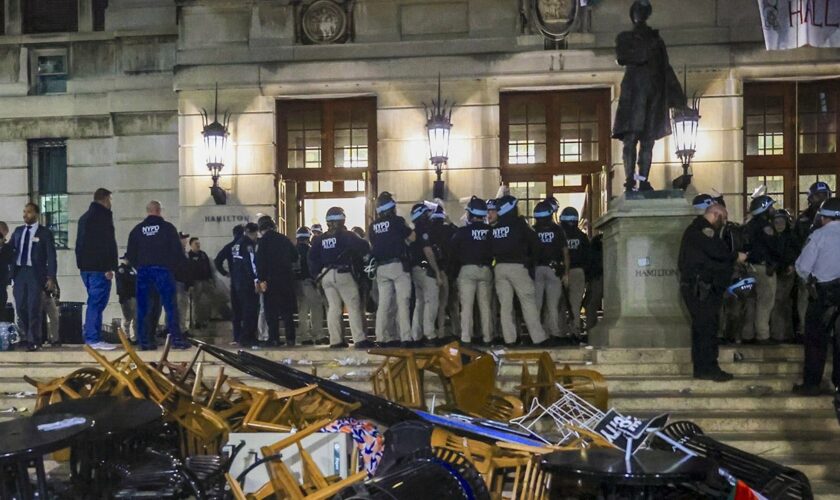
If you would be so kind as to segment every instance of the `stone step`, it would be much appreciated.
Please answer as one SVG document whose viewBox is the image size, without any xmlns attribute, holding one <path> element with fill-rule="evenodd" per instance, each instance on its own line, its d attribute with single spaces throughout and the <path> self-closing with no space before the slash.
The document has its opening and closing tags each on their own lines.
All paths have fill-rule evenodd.
<svg viewBox="0 0 840 500">
<path fill-rule="evenodd" d="M 824 432 L 789 432 L 720 433 L 708 434 L 713 438 L 744 451 L 775 460 L 775 457 L 787 457 L 793 455 L 817 455 L 832 456 L 835 463 L 840 463 L 840 434 L 828 434 Z"/>
<path fill-rule="evenodd" d="M 724 433 L 780 433 L 821 432 L 830 436 L 840 435 L 840 427 L 833 410 L 793 410 L 768 412 L 742 411 L 727 409 L 708 409 L 693 411 L 670 411 L 670 422 L 685 420 L 692 421 L 707 433 L 713 435 Z M 634 416 L 650 418 L 657 415 L 657 411 L 643 411 L 633 412 Z"/>
<path fill-rule="evenodd" d="M 832 410 L 832 403 L 830 397 L 797 397 L 790 395 L 751 396 L 741 393 L 726 393 L 711 395 L 686 395 L 678 393 L 632 393 L 628 394 L 610 395 L 610 405 L 621 411 L 635 413 L 656 408 L 661 412 L 719 410 L 731 409 L 741 411 L 749 411 L 753 410 L 771 414 L 786 410 Z"/>
<path fill-rule="evenodd" d="M 685 363 L 690 361 L 690 350 L 686 348 L 676 349 L 652 348 L 637 348 L 631 349 L 580 347 L 551 348 L 550 353 L 557 362 L 580 362 L 591 361 L 598 364 L 613 363 L 656 364 Z M 735 352 L 741 353 L 745 358 L 756 361 L 801 360 L 803 353 L 802 347 L 797 345 L 763 346 L 745 345 L 741 346 L 728 346 L 720 348 L 720 361 L 730 363 Z M 290 357 L 296 359 L 322 360 L 350 356 L 367 357 L 365 353 L 351 349 L 335 350 L 324 347 L 299 347 L 294 349 L 278 348 L 267 348 L 254 351 L 260 356 L 275 360 Z M 82 361 L 90 357 L 78 346 L 65 346 L 58 348 L 47 348 L 38 352 L 13 351 L 0 353 L 0 362 L 11 361 Z M 509 353 L 539 353 L 539 350 L 519 349 L 515 350 L 497 349 L 493 353 L 503 359 Z M 177 361 L 189 360 L 194 352 L 193 350 L 170 352 L 170 359 Z M 154 360 L 160 357 L 160 351 L 140 353 L 144 359 Z M 106 354 L 109 358 L 121 354 L 122 350 L 116 350 Z M 225 349 L 236 351 L 236 346 L 220 345 Z"/>
<path fill-rule="evenodd" d="M 836 478 L 829 479 L 811 480 L 811 486 L 815 499 L 820 500 L 840 500 L 840 480 Z"/>
<path fill-rule="evenodd" d="M 773 460 L 798 470 L 805 474 L 811 481 L 818 480 L 838 480 L 838 464 L 840 464 L 840 457 L 835 454 L 830 455 L 818 454 L 808 454 L 806 455 L 796 455 L 781 457 Z"/>
</svg>

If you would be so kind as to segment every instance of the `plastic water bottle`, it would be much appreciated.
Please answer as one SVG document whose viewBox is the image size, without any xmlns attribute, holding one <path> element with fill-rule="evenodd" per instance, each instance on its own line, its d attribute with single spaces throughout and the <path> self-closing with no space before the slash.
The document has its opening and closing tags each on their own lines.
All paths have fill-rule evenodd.
<svg viewBox="0 0 840 500">
<path fill-rule="evenodd" d="M 20 336 L 16 325 L 8 322 L 2 322 L 0 325 L 0 351 L 10 351 L 14 344 L 18 343 Z"/>
</svg>

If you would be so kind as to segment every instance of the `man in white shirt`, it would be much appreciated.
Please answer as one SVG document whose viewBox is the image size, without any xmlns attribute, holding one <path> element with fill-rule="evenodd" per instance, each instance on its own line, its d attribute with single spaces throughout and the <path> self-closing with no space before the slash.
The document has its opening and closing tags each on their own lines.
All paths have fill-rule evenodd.
<svg viewBox="0 0 840 500">
<path fill-rule="evenodd" d="M 840 198 L 835 197 L 825 201 L 817 213 L 821 227 L 812 233 L 795 264 L 797 274 L 809 284 L 810 298 L 805 318 L 805 354 L 803 383 L 795 385 L 793 389 L 794 393 L 809 396 L 816 396 L 820 394 L 820 386 L 822 381 L 829 342 L 833 341 L 833 366 L 832 381 L 835 387 L 840 389 L 840 339 L 837 334 L 838 312 L 840 312 L 840 261 L 837 257 L 837 253 L 840 248 Z"/>
</svg>

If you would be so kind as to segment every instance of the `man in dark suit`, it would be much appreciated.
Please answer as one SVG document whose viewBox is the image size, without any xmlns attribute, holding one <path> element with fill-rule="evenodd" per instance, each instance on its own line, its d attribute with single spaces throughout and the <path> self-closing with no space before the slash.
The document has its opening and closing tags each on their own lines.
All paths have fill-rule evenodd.
<svg viewBox="0 0 840 500">
<path fill-rule="evenodd" d="M 84 342 L 99 350 L 112 350 L 117 346 L 101 341 L 102 319 L 103 313 L 109 301 L 114 273 L 119 266 L 117 246 L 111 204 L 111 192 L 103 187 L 95 191 L 93 200 L 87 212 L 79 218 L 75 248 L 76 262 L 88 295 L 87 306 L 84 328 Z"/>
<path fill-rule="evenodd" d="M 293 316 L 296 310 L 296 301 L 293 284 L 294 280 L 293 265 L 298 259 L 298 253 L 294 244 L 284 235 L 277 233 L 275 221 L 269 216 L 262 216 L 258 222 L 260 239 L 257 245 L 256 259 L 257 278 L 259 282 L 259 287 L 264 297 L 265 313 L 269 331 L 268 343 L 272 346 L 279 346 L 279 318 L 283 318 L 286 336 L 286 346 L 295 347 L 295 329 Z"/>
<path fill-rule="evenodd" d="M 40 208 L 35 203 L 29 203 L 24 206 L 23 217 L 25 225 L 16 228 L 12 240 L 15 251 L 13 268 L 14 294 L 20 325 L 26 335 L 28 352 L 38 350 L 42 342 L 42 321 L 45 291 L 51 292 L 57 289 L 56 275 L 57 271 L 56 249 L 52 232 L 47 228 L 39 224 Z"/>
</svg>

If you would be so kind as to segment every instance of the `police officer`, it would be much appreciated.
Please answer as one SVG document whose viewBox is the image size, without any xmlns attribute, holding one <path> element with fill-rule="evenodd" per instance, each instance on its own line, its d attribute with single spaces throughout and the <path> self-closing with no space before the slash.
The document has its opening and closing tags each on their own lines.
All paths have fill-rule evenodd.
<svg viewBox="0 0 840 500">
<path fill-rule="evenodd" d="M 816 181 L 809 187 L 807 199 L 808 203 L 808 207 L 800 213 L 794 226 L 794 234 L 797 239 L 800 248 L 803 248 L 808 238 L 813 231 L 819 209 L 822 204 L 826 199 L 831 198 L 832 193 L 829 185 L 822 181 Z M 801 339 L 804 334 L 804 326 L 809 294 L 807 284 L 805 281 L 797 277 L 797 301 L 796 305 L 798 314 L 797 337 Z"/>
<path fill-rule="evenodd" d="M 234 306 L 233 326 L 234 342 L 244 347 L 254 347 L 257 343 L 258 320 L 260 311 L 260 298 L 256 265 L 256 244 L 258 237 L 258 226 L 254 223 L 249 223 L 242 227 L 242 234 L 236 242 L 230 247 L 231 261 L 230 268 L 231 295 L 237 302 Z"/>
<path fill-rule="evenodd" d="M 233 239 L 222 248 L 214 259 L 214 265 L 216 269 L 222 276 L 229 277 L 233 263 L 232 248 L 238 241 L 244 232 L 244 225 L 238 224 L 232 228 Z M 239 300 L 235 297 L 233 285 L 230 288 L 230 298 L 232 314 L 233 332 L 233 343 L 237 344 L 241 333 L 239 329 L 241 325 L 241 312 L 239 309 Z"/>
<path fill-rule="evenodd" d="M 533 227 L 537 235 L 539 243 L 536 260 L 535 275 L 536 306 L 538 311 L 542 311 L 545 303 L 545 310 L 543 326 L 547 334 L 557 338 L 561 335 L 560 308 L 560 303 L 563 293 L 563 281 L 568 282 L 570 266 L 570 255 L 564 232 L 553 220 L 553 209 L 548 201 L 543 201 L 536 204 L 534 211 L 534 217 L 536 221 Z"/>
<path fill-rule="evenodd" d="M 733 379 L 732 375 L 722 370 L 718 364 L 718 349 L 717 336 L 719 315 L 724 291 L 729 283 L 735 261 L 744 262 L 747 254 L 732 252 L 718 235 L 728 216 L 726 209 L 722 205 L 715 204 L 708 207 L 704 213 L 693 220 L 684 233 L 681 242 L 678 265 L 680 273 L 680 290 L 691 317 L 693 378 L 723 382 Z"/>
<path fill-rule="evenodd" d="M 775 273 L 777 280 L 776 294 L 770 322 L 771 336 L 775 341 L 784 342 L 790 341 L 794 335 L 792 294 L 796 280 L 794 264 L 799 253 L 800 248 L 793 232 L 791 217 L 787 210 L 781 209 L 775 212 L 773 220 L 774 230 L 780 241 L 780 259 L 776 264 Z"/>
<path fill-rule="evenodd" d="M 290 347 L 296 346 L 296 335 L 294 317 L 297 304 L 292 284 L 294 279 L 293 266 L 298 260 L 297 250 L 288 237 L 277 232 L 275 223 L 271 216 L 263 216 L 257 222 L 260 235 L 255 256 L 257 276 L 264 303 L 265 316 L 268 328 L 268 346 L 282 346 L 279 339 L 279 322 L 282 316 L 285 332 L 285 346 Z"/>
<path fill-rule="evenodd" d="M 411 268 L 411 276 L 414 287 L 415 302 L 412 321 L 411 340 L 411 346 L 422 346 L 424 336 L 428 341 L 433 341 L 437 338 L 436 327 L 436 321 L 438 316 L 439 294 L 443 279 L 440 271 L 429 231 L 429 209 L 424 203 L 418 203 L 411 208 L 411 219 L 414 226 L 415 239 L 409 244 L 409 256 Z"/>
<path fill-rule="evenodd" d="M 387 347 L 397 347 L 402 342 L 411 342 L 410 304 L 412 289 L 407 243 L 415 240 L 415 234 L 407 225 L 404 219 L 396 214 L 396 202 L 390 193 L 383 192 L 377 197 L 376 204 L 377 217 L 370 225 L 367 233 L 372 246 L 371 255 L 376 261 L 376 279 L 378 298 L 375 332 L 377 341 Z M 392 304 L 396 300 L 396 322 L 399 339 L 394 338 L 386 332 L 392 316 Z"/>
<path fill-rule="evenodd" d="M 751 217 L 745 228 L 748 240 L 746 248 L 749 257 L 747 261 L 752 268 L 751 275 L 757 280 L 755 297 L 748 300 L 745 323 L 742 332 L 742 339 L 746 342 L 765 344 L 773 343 L 770 338 L 770 321 L 776 295 L 777 281 L 775 272 L 777 263 L 781 260 L 780 240 L 773 227 L 772 220 L 775 213 L 774 201 L 770 196 L 762 195 L 752 200 L 749 208 Z"/>
<path fill-rule="evenodd" d="M 537 237 L 526 221 L 517 215 L 517 198 L 506 194 L 497 200 L 498 220 L 492 230 L 492 248 L 495 261 L 495 287 L 499 298 L 502 330 L 505 343 L 510 346 L 516 342 L 516 326 L 514 322 L 513 298 L 515 293 L 519 300 L 528 332 L 535 347 L 546 346 L 548 341 L 546 334 L 540 322 L 540 315 L 537 309 L 534 284 L 529 272 L 538 251 Z"/>
<path fill-rule="evenodd" d="M 585 270 L 589 267 L 590 253 L 590 244 L 588 236 L 578 227 L 579 217 L 578 211 L 573 207 L 565 207 L 560 215 L 560 224 L 565 234 L 570 258 L 570 266 L 567 272 L 568 276 L 566 283 L 568 294 L 568 305 L 571 309 L 570 314 L 572 320 L 571 333 L 575 336 L 580 335 L 580 314 L 586 283 Z"/>
<path fill-rule="evenodd" d="M 815 221 L 819 221 L 821 227 L 813 232 L 795 264 L 796 272 L 801 278 L 809 283 L 812 292 L 805 317 L 805 353 L 803 383 L 795 385 L 793 389 L 796 394 L 812 396 L 819 394 L 824 371 L 828 345 L 833 336 L 832 350 L 833 354 L 833 364 L 832 381 L 836 391 L 840 392 L 840 336 L 836 330 L 840 308 L 840 261 L 837 257 L 837 252 L 840 247 L 840 198 L 835 197 L 826 200 L 816 214 Z"/>
<path fill-rule="evenodd" d="M 716 199 L 709 194 L 703 193 L 694 197 L 692 201 L 692 205 L 694 209 L 699 211 L 702 215 L 709 206 L 717 203 Z"/>
<path fill-rule="evenodd" d="M 437 335 L 439 339 L 457 336 L 456 331 L 460 324 L 459 303 L 456 283 L 453 275 L 448 274 L 448 264 L 451 258 L 450 242 L 456 230 L 455 226 L 446 220 L 446 214 L 442 204 L 438 204 L 434 211 L 429 216 L 429 234 L 435 253 L 442 281 L 439 290 L 439 300 L 438 313 L 436 321 Z M 450 318 L 450 333 L 445 332 L 447 311 Z"/>
<path fill-rule="evenodd" d="M 137 340 L 141 350 L 152 350 L 156 348 L 153 332 L 148 331 L 148 323 L 141 319 L 146 318 L 150 304 L 150 291 L 155 290 L 159 296 L 166 314 L 167 328 L 172 340 L 171 347 L 178 349 L 190 348 L 190 344 L 182 339 L 174 273 L 176 269 L 186 266 L 186 257 L 179 234 L 174 225 L 164 220 L 161 214 L 162 208 L 160 202 L 152 200 L 146 207 L 147 217 L 130 232 L 126 254 L 129 264 L 137 270 L 137 312 L 139 320 L 137 330 Z"/>
<path fill-rule="evenodd" d="M 319 236 L 315 237 L 308 255 L 309 269 L 324 290 L 328 302 L 327 321 L 330 339 L 330 348 L 341 348 L 349 346 L 342 337 L 342 313 L 345 306 L 347 308 L 351 332 L 355 348 L 364 350 L 375 346 L 366 339 L 363 327 L 361 302 L 357 280 L 362 277 L 354 277 L 353 260 L 368 254 L 370 250 L 369 244 L 345 227 L 346 216 L 344 210 L 339 207 L 332 207 L 327 211 L 326 218 L 328 230 Z"/>
<path fill-rule="evenodd" d="M 311 233 L 309 227 L 303 226 L 297 229 L 296 234 L 298 257 L 298 262 L 295 268 L 295 286 L 298 303 L 298 323 L 303 345 L 329 345 L 329 338 L 323 333 L 324 309 L 322 300 L 309 267 L 308 256 L 311 247 L 310 243 Z"/>
<path fill-rule="evenodd" d="M 491 234 L 491 227 L 484 221 L 487 214 L 486 202 L 474 195 L 466 206 L 467 222 L 465 226 L 456 229 L 450 244 L 451 252 L 450 268 L 453 275 L 457 276 L 457 285 L 460 302 L 460 337 L 462 342 L 471 344 L 473 333 L 474 304 L 478 306 L 481 328 L 481 335 L 484 346 L 490 346 L 493 341 L 492 312 L 491 306 L 493 283 Z"/>
<path fill-rule="evenodd" d="M 487 225 L 493 226 L 497 223 L 498 219 L 497 200 L 495 199 L 489 199 L 486 201 L 487 213 Z"/>
</svg>

